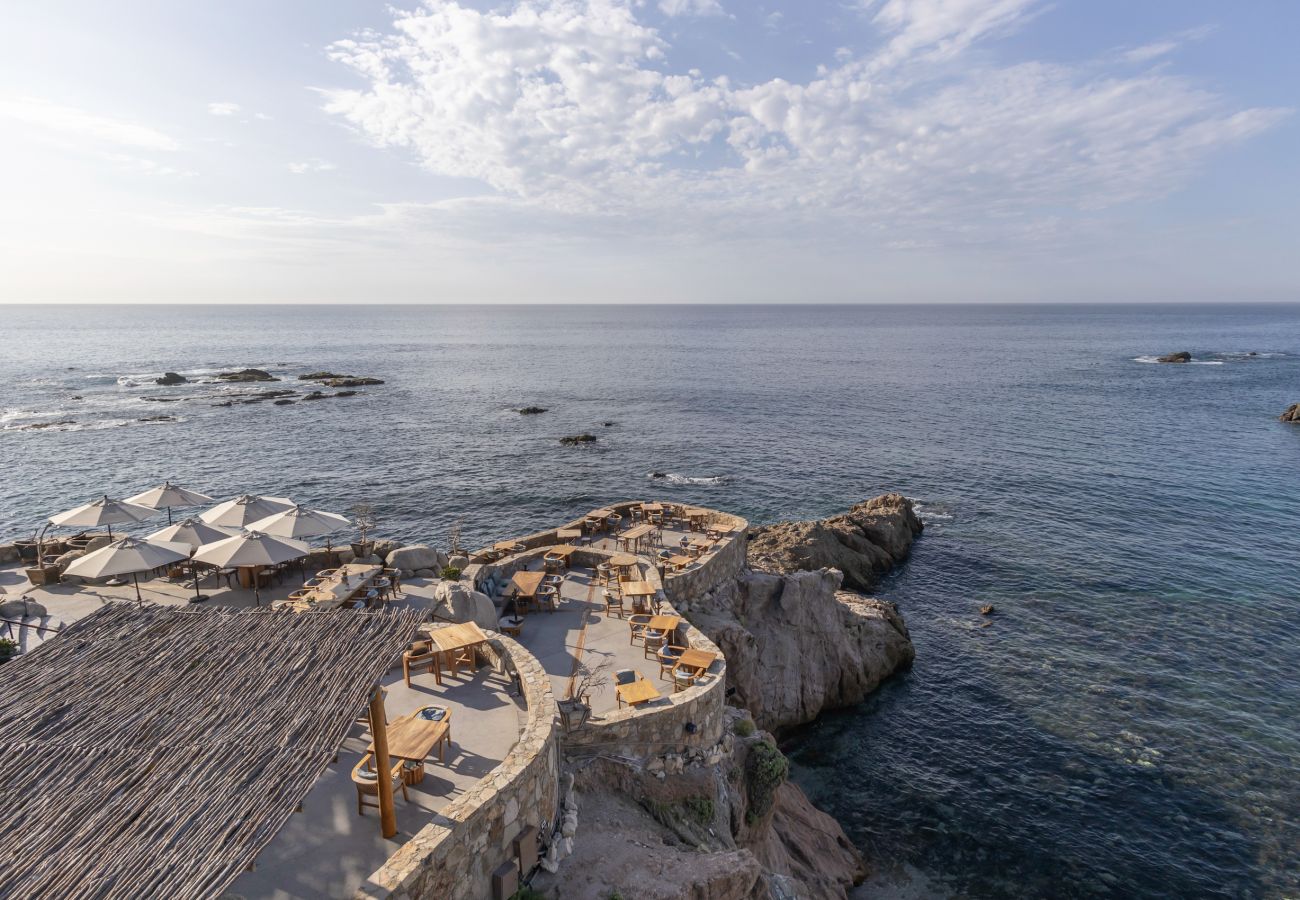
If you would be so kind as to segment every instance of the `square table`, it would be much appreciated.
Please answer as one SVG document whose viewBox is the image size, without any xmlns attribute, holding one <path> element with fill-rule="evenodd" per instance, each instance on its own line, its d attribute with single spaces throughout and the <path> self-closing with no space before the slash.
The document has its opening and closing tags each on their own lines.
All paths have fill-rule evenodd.
<svg viewBox="0 0 1300 900">
<path fill-rule="evenodd" d="M 711 652 L 694 649 L 687 649 L 681 655 L 674 666 L 695 670 L 696 674 L 700 674 L 708 669 L 717 658 L 717 654 Z"/>
<path fill-rule="evenodd" d="M 535 597 L 547 574 L 545 571 L 525 571 L 516 572 L 512 577 L 511 583 L 515 589 L 517 596 Z"/>
<path fill-rule="evenodd" d="M 682 621 L 681 617 L 669 615 L 656 615 L 651 618 L 646 627 L 651 630 L 663 632 L 672 632 L 679 626 Z"/>
<path fill-rule="evenodd" d="M 581 528 L 562 528 L 557 530 L 556 535 L 557 539 L 562 540 L 579 540 L 583 537 Z"/>
<path fill-rule="evenodd" d="M 579 549 L 576 546 L 565 544 L 553 546 L 547 549 L 545 555 L 557 557 L 561 559 L 567 566 L 569 558 Z"/>
<path fill-rule="evenodd" d="M 458 650 L 475 647 L 486 642 L 488 638 L 474 622 L 468 622 L 425 631 L 439 649 L 438 660 L 434 669 L 436 683 L 442 685 L 442 660 Z"/>
<path fill-rule="evenodd" d="M 667 562 L 676 569 L 683 569 L 690 565 L 693 561 L 691 557 L 684 555 L 679 554 L 668 557 Z"/>
<path fill-rule="evenodd" d="M 663 513 L 663 505 L 660 503 L 642 503 L 641 508 L 648 513 Z"/>
<path fill-rule="evenodd" d="M 656 594 L 657 589 L 652 583 L 644 581 L 624 581 L 619 583 L 620 589 L 625 596 L 631 598 L 652 596 Z"/>
<path fill-rule="evenodd" d="M 649 680 L 642 677 L 630 683 L 616 685 L 616 692 L 628 705 L 632 706 L 658 698 L 662 695 Z"/>
<path fill-rule="evenodd" d="M 355 594 L 365 589 L 381 573 L 381 567 L 376 565 L 350 563 L 340 568 L 340 573 L 330 577 L 310 590 L 308 597 L 317 608 L 327 609 L 341 607 Z M 342 576 L 343 571 L 348 574 L 348 583 L 344 584 Z"/>
<path fill-rule="evenodd" d="M 450 727 L 450 712 L 441 720 L 436 722 L 427 720 L 415 713 L 413 713 L 396 720 L 387 726 L 388 747 L 390 757 L 415 762 L 420 762 L 429 756 L 435 746 L 439 748 L 439 760 L 443 760 L 443 741 Z M 372 754 L 375 750 L 373 739 L 368 748 Z"/>
</svg>

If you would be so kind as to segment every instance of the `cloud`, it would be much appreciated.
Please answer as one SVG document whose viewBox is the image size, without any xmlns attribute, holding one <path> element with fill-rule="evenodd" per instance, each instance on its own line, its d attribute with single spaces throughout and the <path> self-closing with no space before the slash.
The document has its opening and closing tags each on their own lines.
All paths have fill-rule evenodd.
<svg viewBox="0 0 1300 900">
<path fill-rule="evenodd" d="M 671 68 L 665 36 L 637 17 L 642 6 L 629 0 L 526 0 L 486 13 L 451 0 L 429 0 L 416 12 L 396 12 L 392 29 L 336 42 L 328 55 L 364 79 L 363 88 L 322 91 L 327 111 L 345 120 L 375 146 L 402 150 L 431 172 L 481 181 L 517 209 L 545 210 L 550 228 L 556 216 L 687 234 L 779 234 L 808 229 L 849 240 L 887 233 L 898 245 L 1062 238 L 1073 216 L 1167 194 L 1185 184 L 1209 155 L 1265 131 L 1287 114 L 1287 110 L 1235 108 L 1222 97 L 1174 74 L 1113 71 L 1105 60 L 1066 65 L 1037 61 L 998 63 L 970 48 L 1021 27 L 1042 9 L 1032 0 L 891 0 L 866 7 L 884 41 L 874 53 L 832 53 L 813 78 L 799 82 L 776 78 L 745 84 Z"/>
<path fill-rule="evenodd" d="M 10 119 L 53 135 L 86 139 L 103 144 L 157 151 L 177 151 L 180 146 L 176 140 L 158 130 L 126 120 L 108 117 L 73 107 L 61 105 L 43 99 L 27 97 L 10 98 L 0 97 L 0 118 Z"/>
<path fill-rule="evenodd" d="M 208 104 L 208 112 L 212 115 L 225 117 L 234 115 L 241 111 L 241 106 L 237 103 L 225 101 L 226 102 L 213 102 Z"/>
<path fill-rule="evenodd" d="M 1167 38 L 1123 50 L 1119 55 L 1124 61 L 1138 64 L 1145 63 L 1172 53 L 1187 43 L 1203 40 L 1216 30 L 1215 26 L 1207 25 L 1185 30 Z"/>
<path fill-rule="evenodd" d="M 318 158 L 314 158 L 303 161 L 291 162 L 286 166 L 291 173 L 300 175 L 305 174 L 329 171 L 336 169 L 334 164 Z"/>
<path fill-rule="evenodd" d="M 659 0 L 658 7 L 666 15 L 671 17 L 686 16 L 705 16 L 724 15 L 725 11 L 718 0 Z"/>
</svg>

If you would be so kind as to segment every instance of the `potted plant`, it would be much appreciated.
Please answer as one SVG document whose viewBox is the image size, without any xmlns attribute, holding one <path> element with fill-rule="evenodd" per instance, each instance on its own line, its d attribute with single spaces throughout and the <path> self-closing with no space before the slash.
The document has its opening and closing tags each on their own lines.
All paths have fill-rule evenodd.
<svg viewBox="0 0 1300 900">
<path fill-rule="evenodd" d="M 11 639 L 5 638 L 0 638 L 0 663 L 6 662 L 18 654 L 19 646 L 17 642 Z"/>
<path fill-rule="evenodd" d="M 374 543 L 366 538 L 375 529 L 377 522 L 375 511 L 371 504 L 362 502 L 353 505 L 348 511 L 352 516 L 359 533 L 359 541 L 351 544 L 351 548 L 357 557 L 366 557 L 370 556 Z"/>
<path fill-rule="evenodd" d="M 567 732 L 582 726 L 591 716 L 590 691 L 596 682 L 605 676 L 611 664 L 609 659 L 603 659 L 599 664 L 591 666 L 584 662 L 579 663 L 575 673 L 577 677 L 570 696 L 557 702 L 563 726 Z"/>
</svg>

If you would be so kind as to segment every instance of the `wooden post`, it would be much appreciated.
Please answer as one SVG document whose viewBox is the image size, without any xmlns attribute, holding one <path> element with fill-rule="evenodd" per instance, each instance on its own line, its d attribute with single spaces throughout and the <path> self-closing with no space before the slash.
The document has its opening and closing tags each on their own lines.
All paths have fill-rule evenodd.
<svg viewBox="0 0 1300 900">
<path fill-rule="evenodd" d="M 374 742 L 382 836 L 386 838 L 392 838 L 397 834 L 397 830 L 386 724 L 386 717 L 382 689 L 376 685 L 370 702 L 369 713 Z"/>
</svg>

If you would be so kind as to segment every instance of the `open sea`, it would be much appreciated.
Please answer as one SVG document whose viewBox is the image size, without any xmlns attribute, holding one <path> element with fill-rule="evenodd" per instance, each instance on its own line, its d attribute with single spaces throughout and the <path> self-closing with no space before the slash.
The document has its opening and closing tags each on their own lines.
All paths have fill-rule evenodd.
<svg viewBox="0 0 1300 900">
<path fill-rule="evenodd" d="M 617 498 L 661 496 L 727 509 L 761 522 L 828 515 L 894 489 L 918 500 L 927 528 L 910 561 L 878 591 L 901 606 L 917 648 L 917 664 L 859 708 L 831 715 L 787 738 L 796 780 L 840 820 L 877 869 L 863 897 L 1300 897 L 1300 427 L 1276 419 L 1300 394 L 1300 306 L 1227 306 L 503 307 L 0 307 L 0 541 L 31 535 L 46 516 L 103 495 L 127 496 L 167 479 L 210 494 L 271 493 L 337 512 L 361 500 L 378 508 L 381 534 L 444 543 L 458 523 L 467 546 L 541 528 Z M 351 397 L 292 403 L 217 404 L 251 390 L 302 389 L 295 376 L 320 369 L 385 379 Z M 213 373 L 252 366 L 271 370 L 285 384 L 217 385 Z M 1191 350 L 1194 364 L 1154 365 L 1154 354 Z M 169 369 L 198 382 L 163 388 L 152 380 Z M 560 436 L 592 432 L 595 445 L 561 447 Z M 515 408 L 545 406 L 545 415 L 520 416 Z"/>
</svg>

